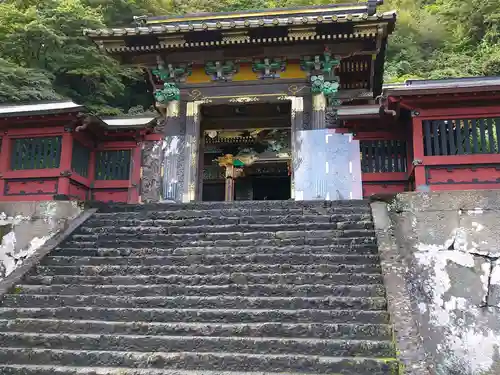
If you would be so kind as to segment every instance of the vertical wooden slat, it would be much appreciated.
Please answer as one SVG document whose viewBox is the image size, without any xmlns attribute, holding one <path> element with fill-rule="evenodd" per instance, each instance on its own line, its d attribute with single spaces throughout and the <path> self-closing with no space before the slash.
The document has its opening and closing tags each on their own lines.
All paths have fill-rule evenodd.
<svg viewBox="0 0 500 375">
<path fill-rule="evenodd" d="M 463 121 L 462 119 L 464 126 L 464 130 L 463 134 L 464 134 L 465 151 L 468 155 L 472 153 L 471 138 L 472 129 L 470 121 L 468 119 L 464 119 Z"/>
<path fill-rule="evenodd" d="M 374 172 L 380 172 L 380 163 L 379 156 L 380 152 L 379 145 L 379 141 L 374 141 Z"/>
<path fill-rule="evenodd" d="M 408 163 L 407 156 L 408 155 L 407 152 L 408 152 L 407 147 L 407 142 L 405 141 L 398 141 L 400 142 L 401 158 L 401 172 L 406 172 L 407 170 L 407 161 Z"/>
<path fill-rule="evenodd" d="M 432 152 L 432 145 L 431 126 L 431 122 L 427 120 L 423 122 L 424 128 L 425 148 L 425 156 L 429 156 L 433 155 Z"/>
<path fill-rule="evenodd" d="M 368 156 L 367 160 L 368 166 L 368 172 L 373 172 L 374 165 L 373 154 L 373 149 L 374 143 L 373 141 L 368 143 Z"/>
<path fill-rule="evenodd" d="M 457 149 L 457 153 L 460 155 L 464 153 L 464 147 L 463 143 L 462 130 L 460 120 L 454 120 L 455 126 L 456 140 Z"/>
<path fill-rule="evenodd" d="M 449 155 L 456 155 L 457 153 L 455 142 L 456 129 L 453 128 L 454 121 L 452 120 L 447 120 L 447 132 L 449 144 Z"/>
<path fill-rule="evenodd" d="M 439 156 L 440 154 L 439 135 L 439 130 L 438 125 L 439 125 L 437 121 L 432 121 L 432 131 L 434 148 L 433 151 L 433 156 Z"/>
<path fill-rule="evenodd" d="M 488 119 L 484 119 L 484 120 L 486 123 L 488 135 L 488 148 L 487 152 L 490 153 L 495 153 L 495 143 L 493 129 L 493 119 L 491 118 L 486 118 Z"/>
<path fill-rule="evenodd" d="M 441 148 L 441 154 L 445 156 L 449 155 L 448 146 L 448 138 L 449 136 L 446 127 L 445 121 L 444 120 L 441 120 L 437 121 L 439 125 L 439 129 Z"/>
<path fill-rule="evenodd" d="M 472 119 L 471 122 L 471 130 L 472 134 L 473 146 L 474 153 L 479 153 L 480 151 L 477 130 L 477 123 L 475 119 Z"/>
<path fill-rule="evenodd" d="M 481 143 L 480 146 L 480 152 L 483 153 L 487 153 L 486 141 L 485 126 L 484 119 L 478 119 L 477 122 L 479 122 L 480 134 Z"/>
<path fill-rule="evenodd" d="M 500 153 L 500 118 L 495 118 L 494 120 L 495 124 L 494 122 L 496 137 L 496 152 L 499 153 Z"/>
</svg>

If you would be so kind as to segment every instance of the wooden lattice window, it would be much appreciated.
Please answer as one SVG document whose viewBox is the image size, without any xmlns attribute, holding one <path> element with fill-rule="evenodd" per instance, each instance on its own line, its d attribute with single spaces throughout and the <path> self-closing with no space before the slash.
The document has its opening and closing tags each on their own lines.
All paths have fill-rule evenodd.
<svg viewBox="0 0 500 375">
<path fill-rule="evenodd" d="M 475 119 L 455 119 L 423 120 L 424 148 L 425 156 L 445 156 L 475 154 L 493 154 L 500 153 L 500 118 L 479 118 Z"/>
<path fill-rule="evenodd" d="M 407 168 L 407 148 L 406 141 L 400 140 L 366 140 L 360 142 L 361 160 L 362 172 L 367 173 L 396 172 L 406 172 Z"/>
<path fill-rule="evenodd" d="M 130 176 L 130 168 L 131 150 L 115 150 L 113 151 L 104 151 L 96 152 L 96 157 L 95 176 L 96 180 L 128 180 Z"/>
<path fill-rule="evenodd" d="M 71 166 L 73 171 L 77 173 L 83 177 L 88 177 L 89 170 L 90 150 L 78 141 L 74 141 L 73 145 L 72 154 L 72 161 Z"/>
<path fill-rule="evenodd" d="M 17 170 L 60 168 L 60 163 L 62 140 L 61 136 L 56 137 L 44 137 L 24 138 L 14 139 L 13 141 L 11 159 L 11 170 Z"/>
</svg>

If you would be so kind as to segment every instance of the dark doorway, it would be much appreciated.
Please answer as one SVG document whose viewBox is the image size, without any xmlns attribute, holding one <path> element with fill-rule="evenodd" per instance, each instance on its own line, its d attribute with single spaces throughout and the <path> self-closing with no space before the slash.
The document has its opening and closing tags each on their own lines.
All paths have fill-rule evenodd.
<svg viewBox="0 0 500 375">
<path fill-rule="evenodd" d="M 253 200 L 287 200 L 291 198 L 291 194 L 290 176 L 263 176 L 261 177 L 254 177 L 253 182 Z"/>
</svg>

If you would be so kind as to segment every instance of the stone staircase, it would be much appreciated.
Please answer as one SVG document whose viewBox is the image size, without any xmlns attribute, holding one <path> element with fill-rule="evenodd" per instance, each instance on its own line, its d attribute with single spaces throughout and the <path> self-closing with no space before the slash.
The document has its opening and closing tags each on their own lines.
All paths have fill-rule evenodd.
<svg viewBox="0 0 500 375">
<path fill-rule="evenodd" d="M 3 299 L 0 309 L 0 374 L 5 375 L 209 375 L 318 374 L 377 375 L 398 373 L 377 248 L 369 206 L 365 201 L 327 202 L 286 202 L 199 203 L 104 207 L 87 221 L 62 245 L 54 251 Z"/>
</svg>

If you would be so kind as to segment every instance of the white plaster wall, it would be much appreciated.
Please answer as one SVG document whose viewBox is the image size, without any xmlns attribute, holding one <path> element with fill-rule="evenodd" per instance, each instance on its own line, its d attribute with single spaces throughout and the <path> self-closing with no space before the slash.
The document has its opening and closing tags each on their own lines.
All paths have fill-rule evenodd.
<svg viewBox="0 0 500 375">
<path fill-rule="evenodd" d="M 10 274 L 28 258 L 32 255 L 53 236 L 66 228 L 70 221 L 78 216 L 82 211 L 77 202 L 68 202 L 51 201 L 47 202 L 8 202 L 0 203 L 0 226 L 2 235 L 0 249 L 0 279 L 4 278 Z"/>
</svg>

